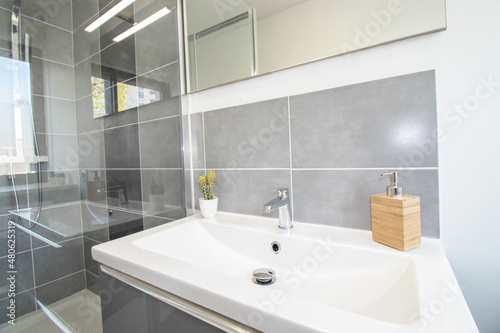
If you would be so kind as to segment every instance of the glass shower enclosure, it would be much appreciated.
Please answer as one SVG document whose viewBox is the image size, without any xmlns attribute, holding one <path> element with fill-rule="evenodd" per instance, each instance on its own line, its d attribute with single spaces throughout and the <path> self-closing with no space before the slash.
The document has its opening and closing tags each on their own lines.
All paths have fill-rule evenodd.
<svg viewBox="0 0 500 333">
<path fill-rule="evenodd" d="M 108 295 L 99 295 L 98 267 L 91 257 L 92 246 L 139 231 L 176 220 L 185 216 L 180 95 L 180 79 L 176 0 L 138 0 L 50 1 L 0 0 L 0 316 L 0 332 L 15 332 L 23 330 L 37 332 L 101 332 L 100 304 Z M 87 28 L 100 18 L 108 16 L 108 20 L 91 32 Z M 115 38 L 138 25 L 142 27 L 121 40 Z M 112 13 L 116 6 L 124 8 Z"/>
</svg>

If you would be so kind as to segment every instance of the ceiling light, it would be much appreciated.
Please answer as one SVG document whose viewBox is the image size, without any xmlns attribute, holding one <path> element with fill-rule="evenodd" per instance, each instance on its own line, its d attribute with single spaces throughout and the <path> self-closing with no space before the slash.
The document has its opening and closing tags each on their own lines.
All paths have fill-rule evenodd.
<svg viewBox="0 0 500 333">
<path fill-rule="evenodd" d="M 117 4 L 104 14 L 101 16 L 95 21 L 85 28 L 85 31 L 90 32 L 92 32 L 117 14 L 124 9 L 137 0 L 123 0 Z"/>
<path fill-rule="evenodd" d="M 167 7 L 163 8 L 152 15 L 148 17 L 139 23 L 135 24 L 134 26 L 114 38 L 113 41 L 118 42 L 124 39 L 140 30 L 159 19 L 164 16 L 171 12 L 170 11 Z"/>
</svg>

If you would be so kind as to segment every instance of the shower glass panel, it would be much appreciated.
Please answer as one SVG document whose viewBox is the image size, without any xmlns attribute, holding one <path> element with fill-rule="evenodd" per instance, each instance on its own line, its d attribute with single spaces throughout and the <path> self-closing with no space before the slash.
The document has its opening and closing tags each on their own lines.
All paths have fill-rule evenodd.
<svg viewBox="0 0 500 333">
<path fill-rule="evenodd" d="M 85 28 L 118 4 L 121 0 L 83 1 L 50 1 L 0 0 L 0 310 L 0 332 L 101 332 L 98 266 L 91 256 L 91 246 L 185 217 L 180 98 L 180 72 L 178 63 L 177 0 L 137 0 L 94 31 L 88 33 Z M 114 105 L 112 110 L 104 103 L 99 112 L 107 117 L 94 117 L 93 89 L 99 85 L 108 96 L 113 87 L 125 92 L 126 98 L 110 100 Z M 112 39 L 136 25 L 167 6 L 171 12 L 119 42 Z"/>
</svg>

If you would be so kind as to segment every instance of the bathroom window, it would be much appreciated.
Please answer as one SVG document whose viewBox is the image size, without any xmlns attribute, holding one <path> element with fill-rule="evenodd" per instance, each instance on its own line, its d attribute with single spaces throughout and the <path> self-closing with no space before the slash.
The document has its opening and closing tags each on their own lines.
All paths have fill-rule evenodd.
<svg viewBox="0 0 500 333">
<path fill-rule="evenodd" d="M 35 162 L 35 151 L 31 110 L 32 109 L 31 100 L 30 63 L 4 57 L 0 57 L 0 88 L 0 116 L 2 120 L 0 123 L 0 173 L 25 173 L 30 171 L 30 163 Z"/>
</svg>

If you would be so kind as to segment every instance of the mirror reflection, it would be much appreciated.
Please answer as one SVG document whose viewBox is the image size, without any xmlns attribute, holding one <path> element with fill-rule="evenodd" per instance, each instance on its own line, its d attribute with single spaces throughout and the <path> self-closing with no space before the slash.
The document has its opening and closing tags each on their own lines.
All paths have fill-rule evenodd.
<svg viewBox="0 0 500 333">
<path fill-rule="evenodd" d="M 216 1 L 194 0 L 184 0 L 185 15 L 186 55 L 188 78 L 188 91 L 192 92 L 310 62 L 423 34 L 446 30 L 445 0 L 274 0 L 220 0 Z"/>
<path fill-rule="evenodd" d="M 160 30 L 165 19 L 159 20 L 172 12 L 162 3 L 158 2 L 158 6 L 146 6 L 147 2 L 140 2 L 128 1 L 128 6 L 122 5 L 123 1 L 109 6 L 97 17 L 85 24 L 85 28 L 82 34 L 89 38 L 94 34 L 98 34 L 99 38 L 100 57 L 92 57 L 91 76 L 93 114 L 94 118 L 117 113 L 170 98 L 170 88 L 160 73 L 148 72 L 147 68 L 151 65 L 151 57 L 137 55 L 137 51 L 151 55 L 162 54 L 164 45 L 159 44 L 151 45 L 143 39 L 154 39 L 152 35 L 144 32 L 144 28 L 151 26 L 147 31 Z M 143 49 L 145 44 L 149 44 L 147 50 Z"/>
</svg>

